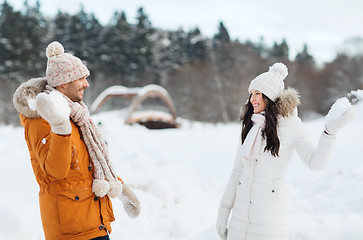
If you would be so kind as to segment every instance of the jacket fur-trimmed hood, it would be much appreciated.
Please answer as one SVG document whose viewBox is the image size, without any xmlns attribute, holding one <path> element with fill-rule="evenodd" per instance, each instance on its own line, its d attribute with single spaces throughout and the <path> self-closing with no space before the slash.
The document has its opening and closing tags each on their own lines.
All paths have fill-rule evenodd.
<svg viewBox="0 0 363 240">
<path fill-rule="evenodd" d="M 293 88 L 287 88 L 280 94 L 278 96 L 275 102 L 278 110 L 278 114 L 283 117 L 285 117 L 297 115 L 297 106 L 301 103 L 300 101 L 299 94 L 297 90 Z"/>
<path fill-rule="evenodd" d="M 45 86 L 47 85 L 47 80 L 44 76 L 39 78 L 34 78 L 27 81 L 23 83 L 18 87 L 13 96 L 13 104 L 16 110 L 22 115 L 27 118 L 39 118 L 40 116 L 37 112 L 29 107 L 28 99 L 34 99 L 37 95 L 45 90 Z"/>
</svg>

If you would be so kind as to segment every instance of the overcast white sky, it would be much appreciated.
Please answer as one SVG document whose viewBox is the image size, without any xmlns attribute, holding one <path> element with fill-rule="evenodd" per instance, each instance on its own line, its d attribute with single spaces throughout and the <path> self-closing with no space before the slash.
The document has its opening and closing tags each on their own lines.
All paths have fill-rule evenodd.
<svg viewBox="0 0 363 240">
<path fill-rule="evenodd" d="M 140 6 L 144 6 L 144 11 L 148 16 L 154 27 L 174 30 L 181 27 L 186 31 L 198 26 L 205 36 L 213 36 L 217 31 L 219 20 L 223 21 L 233 39 L 237 38 L 242 41 L 249 39 L 257 41 L 262 35 L 269 46 L 275 41 L 280 42 L 285 37 L 290 47 L 290 53 L 293 57 L 301 50 L 304 43 L 308 44 L 310 51 L 319 62 L 328 61 L 335 57 L 338 47 L 347 39 L 353 37 L 363 37 L 363 0 L 257 0 L 100 0 L 40 0 L 42 13 L 52 16 L 56 14 L 58 9 L 72 14 L 78 12 L 82 3 L 86 12 L 93 12 L 103 25 L 109 22 L 115 10 L 125 10 L 129 22 L 134 23 L 137 10 Z M 20 10 L 25 0 L 7 0 L 15 9 Z M 37 0 L 28 0 L 29 4 L 34 4 Z"/>
</svg>

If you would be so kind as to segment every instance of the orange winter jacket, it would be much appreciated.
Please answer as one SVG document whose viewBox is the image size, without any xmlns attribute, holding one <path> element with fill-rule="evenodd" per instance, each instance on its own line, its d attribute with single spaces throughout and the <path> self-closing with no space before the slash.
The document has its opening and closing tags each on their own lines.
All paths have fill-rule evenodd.
<svg viewBox="0 0 363 240">
<path fill-rule="evenodd" d="M 22 115 L 20 115 L 21 122 L 25 129 L 25 137 L 29 150 L 33 170 L 37 181 L 40 187 L 39 198 L 41 217 L 46 240 L 71 239 L 75 239 L 84 240 L 106 235 L 107 231 L 111 232 L 110 222 L 114 221 L 113 211 L 111 201 L 107 196 L 98 199 L 92 191 L 93 168 L 89 158 L 88 151 L 77 126 L 71 119 L 72 131 L 70 135 L 59 135 L 51 132 L 51 128 L 48 122 L 41 118 L 26 118 Z"/>
</svg>

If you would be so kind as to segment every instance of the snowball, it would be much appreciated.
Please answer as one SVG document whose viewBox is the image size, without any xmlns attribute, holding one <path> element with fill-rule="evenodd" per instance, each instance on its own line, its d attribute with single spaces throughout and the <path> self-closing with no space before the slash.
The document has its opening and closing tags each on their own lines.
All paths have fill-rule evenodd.
<svg viewBox="0 0 363 240">
<path fill-rule="evenodd" d="M 67 101 L 60 92 L 56 91 L 52 91 L 49 95 L 50 99 L 51 98 L 54 105 L 55 109 L 60 116 L 69 116 L 71 110 Z"/>
<path fill-rule="evenodd" d="M 363 90 L 357 89 L 359 90 L 352 91 L 347 95 L 349 96 L 353 96 L 357 98 L 359 100 L 363 100 Z"/>
<path fill-rule="evenodd" d="M 36 111 L 36 104 L 35 99 L 31 98 L 29 98 L 28 100 L 27 98 L 28 105 L 31 110 Z"/>
<path fill-rule="evenodd" d="M 331 106 L 331 108 L 326 116 L 326 120 L 329 121 L 333 121 L 341 117 L 348 108 L 350 108 L 351 105 L 349 101 L 346 97 L 344 97 L 339 99 Z"/>
</svg>

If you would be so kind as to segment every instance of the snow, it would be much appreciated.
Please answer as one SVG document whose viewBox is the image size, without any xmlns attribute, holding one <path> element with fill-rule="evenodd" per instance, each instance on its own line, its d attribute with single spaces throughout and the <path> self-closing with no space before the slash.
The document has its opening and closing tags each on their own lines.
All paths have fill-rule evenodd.
<svg viewBox="0 0 363 240">
<path fill-rule="evenodd" d="M 31 110 L 36 111 L 36 104 L 35 99 L 31 98 L 28 98 L 27 101 L 28 105 Z"/>
<path fill-rule="evenodd" d="M 141 90 L 138 93 L 139 96 L 142 96 L 151 91 L 154 91 L 159 92 L 163 95 L 168 98 L 170 98 L 168 93 L 166 89 L 158 85 L 152 84 L 150 84 L 145 86 L 139 89 Z"/>
<path fill-rule="evenodd" d="M 363 90 L 354 90 L 356 91 L 352 91 L 347 95 L 350 97 L 354 97 L 358 99 L 356 100 L 363 100 Z"/>
<path fill-rule="evenodd" d="M 128 217 L 124 211 L 120 200 L 114 199 L 113 203 L 116 220 L 112 225 L 111 239 L 190 240 L 215 240 L 219 239 L 215 229 L 216 216 L 220 200 L 231 171 L 240 131 L 240 124 L 209 124 L 184 120 L 179 129 L 149 130 L 140 125 L 126 126 L 119 111 L 111 111 L 92 116 L 96 122 L 101 122 L 115 168 L 124 181 L 132 186 L 141 202 L 141 215 L 134 219 Z M 291 240 L 354 240 L 363 239 L 363 192 L 360 185 L 363 181 L 363 101 L 356 103 L 357 112 L 356 117 L 351 124 L 337 133 L 337 140 L 329 164 L 325 170 L 317 172 L 312 171 L 306 167 L 295 154 L 285 176 L 289 183 Z M 0 200 L 0 239 L 21 240 L 25 239 L 36 240 L 44 239 L 39 211 L 38 196 L 38 186 L 32 171 L 22 127 L 0 126 L 0 149 L 1 157 L 0 180 L 3 194 Z M 325 122 L 325 117 L 305 123 L 313 142 L 317 143 Z"/>
<path fill-rule="evenodd" d="M 159 93 L 166 97 L 167 99 L 171 101 L 171 99 L 166 89 L 158 85 L 152 84 L 150 84 L 143 87 L 128 88 L 128 87 L 117 85 L 106 88 L 94 101 L 91 106 L 91 112 L 94 112 L 102 102 L 106 98 L 109 96 L 118 95 L 137 95 L 139 98 L 151 91 L 154 91 Z"/>
<path fill-rule="evenodd" d="M 53 110 L 59 114 L 59 116 L 69 116 L 71 110 L 67 101 L 61 93 L 57 91 L 53 91 L 49 93 L 49 100 L 51 100 L 55 109 Z M 41 94 L 37 95 L 40 96 Z"/>
<path fill-rule="evenodd" d="M 145 111 L 141 111 L 133 113 L 129 121 L 131 122 L 140 121 L 138 120 L 144 121 L 151 120 L 170 121 L 172 122 L 173 121 L 173 117 L 171 114 L 159 111 L 152 110 L 149 110 Z"/>
<path fill-rule="evenodd" d="M 128 88 L 124 86 L 119 85 L 115 85 L 105 89 L 101 94 L 100 93 L 96 99 L 95 99 L 90 108 L 91 112 L 94 112 L 100 104 L 106 97 L 114 95 L 133 94 L 137 94 L 137 93 L 139 90 L 139 88 Z"/>
</svg>

